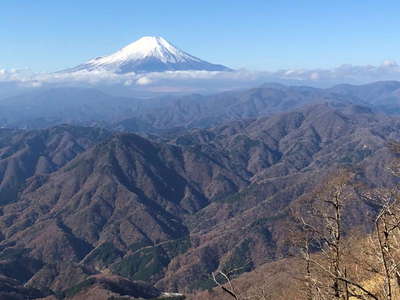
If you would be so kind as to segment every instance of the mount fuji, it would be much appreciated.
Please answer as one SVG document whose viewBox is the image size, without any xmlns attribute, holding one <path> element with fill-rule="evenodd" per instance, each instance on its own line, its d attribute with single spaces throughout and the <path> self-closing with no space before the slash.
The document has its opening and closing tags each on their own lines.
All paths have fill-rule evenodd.
<svg viewBox="0 0 400 300">
<path fill-rule="evenodd" d="M 179 49 L 161 37 L 146 36 L 130 44 L 116 52 L 110 55 L 96 58 L 75 67 L 60 72 L 95 71 L 104 70 L 113 72 L 119 74 L 132 73 L 130 72 L 139 73 L 173 71 L 198 70 L 211 71 L 232 71 L 232 69 L 222 65 L 210 63 L 193 56 Z"/>
</svg>

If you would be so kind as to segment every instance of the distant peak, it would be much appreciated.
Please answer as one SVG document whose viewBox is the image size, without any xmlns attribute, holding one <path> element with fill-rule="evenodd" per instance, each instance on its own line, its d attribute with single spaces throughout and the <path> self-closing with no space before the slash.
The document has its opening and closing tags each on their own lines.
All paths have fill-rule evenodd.
<svg viewBox="0 0 400 300">
<path fill-rule="evenodd" d="M 150 45 L 154 46 L 166 44 L 169 45 L 171 45 L 167 40 L 162 37 L 156 36 L 146 36 L 142 37 L 130 44 L 123 48 L 126 48 L 133 45 L 139 46 L 137 45 Z"/>
<path fill-rule="evenodd" d="M 110 55 L 96 58 L 67 71 L 71 71 L 104 69 L 113 71 L 118 73 L 137 72 L 148 72 L 174 70 L 197 70 L 220 71 L 229 71 L 230 69 L 224 66 L 209 63 L 187 53 L 178 48 L 162 37 L 158 36 L 144 36 L 129 44 L 118 51 Z"/>
<path fill-rule="evenodd" d="M 166 41 L 163 37 L 159 36 L 144 36 L 135 41 L 137 42 L 142 41 L 155 41 L 159 42 L 163 41 L 166 42 Z"/>
<path fill-rule="evenodd" d="M 155 36 L 145 36 L 130 44 L 121 49 L 119 52 L 123 52 L 138 53 L 140 57 L 141 55 L 146 56 L 154 55 L 153 51 L 156 49 L 160 49 L 165 51 L 169 51 L 175 53 L 181 51 L 174 46 L 165 39 L 161 37 Z"/>
</svg>

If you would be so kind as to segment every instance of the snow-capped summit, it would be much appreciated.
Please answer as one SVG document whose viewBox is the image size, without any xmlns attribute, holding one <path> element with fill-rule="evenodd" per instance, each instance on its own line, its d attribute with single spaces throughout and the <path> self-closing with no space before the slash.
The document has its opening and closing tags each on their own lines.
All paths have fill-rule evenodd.
<svg viewBox="0 0 400 300">
<path fill-rule="evenodd" d="M 102 70 L 111 71 L 117 73 L 126 73 L 133 72 L 137 73 L 156 72 L 184 70 L 228 71 L 232 70 L 222 65 L 214 64 L 204 61 L 185 52 L 174 46 L 162 37 L 145 36 L 121 49 L 113 54 L 106 56 L 96 58 L 89 61 L 74 68 L 63 71 L 66 72 L 73 72 L 85 70 L 87 71 Z"/>
</svg>

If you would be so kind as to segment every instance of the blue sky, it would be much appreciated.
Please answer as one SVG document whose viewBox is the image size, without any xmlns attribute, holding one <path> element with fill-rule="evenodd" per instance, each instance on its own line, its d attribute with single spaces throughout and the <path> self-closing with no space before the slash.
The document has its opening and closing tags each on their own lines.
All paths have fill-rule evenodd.
<svg viewBox="0 0 400 300">
<path fill-rule="evenodd" d="M 339 0 L 331 1 L 308 1 L 304 0 L 280 1 L 187 0 L 151 1 L 120 0 L 116 1 L 92 0 L 70 0 L 66 1 L 44 0 L 0 0 L 0 68 L 29 68 L 36 71 L 53 71 L 72 66 L 91 58 L 111 53 L 145 35 L 162 36 L 180 48 L 196 56 L 212 62 L 224 64 L 234 68 L 245 68 L 255 70 L 273 70 L 291 68 L 329 68 L 344 64 L 364 65 L 369 64 L 376 65 L 387 59 L 400 61 L 399 17 L 400 1 Z"/>
</svg>

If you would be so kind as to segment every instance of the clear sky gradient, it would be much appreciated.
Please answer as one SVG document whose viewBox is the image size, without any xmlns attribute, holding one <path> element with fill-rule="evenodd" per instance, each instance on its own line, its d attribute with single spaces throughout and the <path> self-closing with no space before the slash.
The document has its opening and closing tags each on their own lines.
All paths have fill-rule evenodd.
<svg viewBox="0 0 400 300">
<path fill-rule="evenodd" d="M 124 0 L 70 0 L 66 1 L 50 0 L 0 0 L 0 68 L 29 68 L 36 71 L 53 71 L 73 66 L 94 57 L 109 54 L 145 35 L 161 36 L 189 53 L 211 62 L 224 64 L 234 68 L 245 68 L 253 70 L 273 70 L 291 68 L 329 68 L 344 64 L 365 65 L 382 63 L 385 59 L 400 61 L 400 1 L 339 0 L 331 1 L 317 0 L 313 1 L 223 0 L 160 0 L 146 1 Z"/>
</svg>

